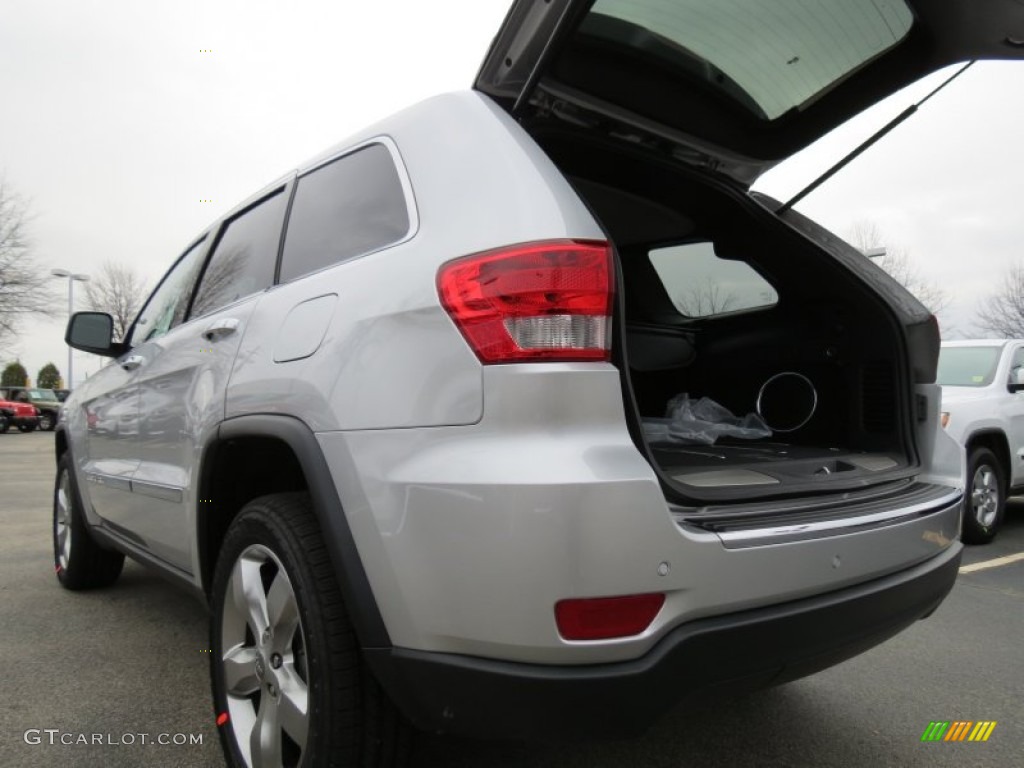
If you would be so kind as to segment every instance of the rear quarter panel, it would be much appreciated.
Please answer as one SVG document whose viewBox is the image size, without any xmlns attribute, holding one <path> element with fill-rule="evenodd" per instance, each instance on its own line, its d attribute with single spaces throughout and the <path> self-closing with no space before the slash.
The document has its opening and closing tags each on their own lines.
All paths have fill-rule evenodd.
<svg viewBox="0 0 1024 768">
<path fill-rule="evenodd" d="M 417 230 L 406 241 L 281 285 L 264 296 L 239 351 L 228 392 L 227 417 L 254 412 L 280 412 L 299 417 L 315 431 L 458 425 L 478 422 L 483 412 L 482 372 L 479 362 L 442 308 L 436 290 L 437 267 L 451 259 L 515 243 L 541 239 L 603 239 L 603 233 L 564 178 L 519 126 L 481 94 L 466 92 L 441 96 L 406 110 L 311 160 L 310 168 L 354 146 L 384 137 L 409 185 L 407 199 Z M 321 316 L 326 328 L 306 328 L 297 332 L 323 335 L 323 341 L 310 356 L 286 362 L 274 362 L 274 348 L 289 342 L 280 336 L 283 320 L 299 305 L 312 299 L 333 296 L 333 312 Z"/>
</svg>

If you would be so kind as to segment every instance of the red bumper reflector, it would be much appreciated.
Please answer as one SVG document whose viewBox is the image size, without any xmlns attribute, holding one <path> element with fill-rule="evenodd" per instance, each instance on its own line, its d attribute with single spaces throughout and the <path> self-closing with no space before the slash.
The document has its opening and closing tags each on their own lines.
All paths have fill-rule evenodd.
<svg viewBox="0 0 1024 768">
<path fill-rule="evenodd" d="M 632 636 L 639 634 L 649 627 L 665 602 L 665 595 L 660 593 L 625 596 L 561 600 L 555 606 L 556 623 L 560 634 L 566 640 L 593 640 Z"/>
</svg>

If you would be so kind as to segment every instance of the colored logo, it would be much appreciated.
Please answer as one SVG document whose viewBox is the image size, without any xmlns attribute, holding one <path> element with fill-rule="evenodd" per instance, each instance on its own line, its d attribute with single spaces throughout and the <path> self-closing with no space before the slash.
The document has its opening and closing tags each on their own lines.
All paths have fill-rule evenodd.
<svg viewBox="0 0 1024 768">
<path fill-rule="evenodd" d="M 975 742 L 988 741 L 998 721 L 931 721 L 921 736 L 921 742 L 935 742 L 939 741 L 954 742 L 970 741 Z"/>
</svg>

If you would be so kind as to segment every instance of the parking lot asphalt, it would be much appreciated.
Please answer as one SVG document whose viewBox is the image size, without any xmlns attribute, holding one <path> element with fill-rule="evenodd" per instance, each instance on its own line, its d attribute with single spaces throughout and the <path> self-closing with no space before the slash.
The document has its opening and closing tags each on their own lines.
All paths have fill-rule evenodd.
<svg viewBox="0 0 1024 768">
<path fill-rule="evenodd" d="M 565 766 L 576 768 L 722 766 L 1021 766 L 1024 759 L 1024 560 L 962 574 L 950 596 L 933 616 L 870 652 L 812 677 L 699 711 L 673 711 L 641 739 L 619 742 L 558 745 L 483 742 L 423 735 L 418 738 L 413 764 L 419 768 Z M 54 465 L 52 433 L 0 434 L 0 647 L 4 648 L 3 702 L 0 706 L 0 766 L 223 766 L 208 691 L 207 615 L 201 603 L 131 562 L 113 588 L 86 594 L 62 591 L 54 577 L 50 525 Z M 992 545 L 967 549 L 963 564 L 983 563 L 1024 551 L 1024 501 L 1013 499 L 1006 528 Z M 922 743 L 921 736 L 931 721 L 997 721 L 988 741 Z"/>
</svg>

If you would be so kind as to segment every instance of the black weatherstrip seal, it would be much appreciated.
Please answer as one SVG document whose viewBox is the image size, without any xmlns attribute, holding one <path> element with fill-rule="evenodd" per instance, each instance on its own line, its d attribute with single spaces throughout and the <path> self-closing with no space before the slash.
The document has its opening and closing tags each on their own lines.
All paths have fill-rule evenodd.
<svg viewBox="0 0 1024 768">
<path fill-rule="evenodd" d="M 364 569 L 328 466 L 314 434 L 304 423 L 292 417 L 260 414 L 235 417 L 222 422 L 218 431 L 218 442 L 250 437 L 279 438 L 292 449 L 305 476 L 316 516 L 354 628 L 363 648 L 391 648 L 391 642 Z"/>
</svg>

